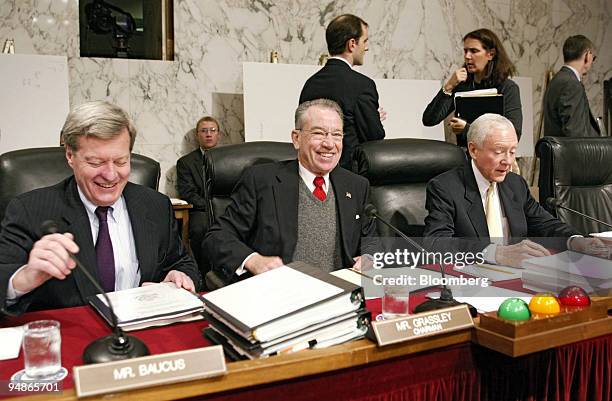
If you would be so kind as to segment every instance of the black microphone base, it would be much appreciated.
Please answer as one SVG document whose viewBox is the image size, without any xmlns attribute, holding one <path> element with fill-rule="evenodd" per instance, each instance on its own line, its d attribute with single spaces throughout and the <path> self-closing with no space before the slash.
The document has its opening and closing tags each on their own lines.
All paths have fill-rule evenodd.
<svg viewBox="0 0 612 401">
<path fill-rule="evenodd" d="M 467 305 L 471 316 L 475 318 L 478 314 L 476 308 L 469 304 L 459 302 L 454 299 L 447 300 L 443 299 L 430 299 L 422 303 L 415 307 L 413 311 L 416 313 L 426 312 L 461 305 Z"/>
<path fill-rule="evenodd" d="M 148 347 L 138 338 L 124 335 L 119 337 L 113 334 L 96 340 L 87 346 L 83 354 L 83 360 L 85 364 L 101 363 L 128 359 L 150 355 Z"/>
</svg>

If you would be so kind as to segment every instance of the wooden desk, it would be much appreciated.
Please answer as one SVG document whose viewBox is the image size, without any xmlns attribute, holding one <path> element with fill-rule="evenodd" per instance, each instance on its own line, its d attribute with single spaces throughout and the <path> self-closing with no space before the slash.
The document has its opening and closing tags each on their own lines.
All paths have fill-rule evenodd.
<svg viewBox="0 0 612 401">
<path fill-rule="evenodd" d="M 299 401 L 314 399 L 357 400 L 371 400 L 382 394 L 398 399 L 419 393 L 422 400 L 442 399 L 490 401 L 504 399 L 529 400 L 562 399 L 563 394 L 569 394 L 568 386 L 581 399 L 608 400 L 612 390 L 608 351 L 612 349 L 612 332 L 600 337 L 516 358 L 512 358 L 471 343 L 475 335 L 474 330 L 465 330 L 379 348 L 368 340 L 361 340 L 329 348 L 277 356 L 266 359 L 228 363 L 228 373 L 223 376 L 94 397 L 87 399 L 140 400 L 167 400 L 193 397 L 219 401 L 248 399 L 270 401 L 288 399 Z M 92 340 L 108 333 L 110 329 L 90 307 L 78 307 L 52 311 L 32 312 L 18 318 L 11 317 L 3 321 L 3 326 L 19 325 L 31 320 L 54 318 L 60 320 L 63 340 L 62 353 L 63 365 L 71 371 L 72 366 L 81 364 L 80 356 L 85 346 Z M 205 346 L 208 342 L 200 335 L 207 322 L 199 321 L 138 331 L 133 334 L 145 341 L 153 354 Z M 0 361 L 0 380 L 7 380 L 12 373 L 23 367 L 23 355 L 18 360 Z M 70 373 L 63 393 L 56 395 L 46 394 L 46 400 L 77 400 Z M 367 303 L 374 314 L 380 312 L 380 300 L 372 300 Z M 40 396 L 22 398 L 40 400 Z M 441 392 L 449 398 L 440 397 Z"/>
<path fill-rule="evenodd" d="M 175 216 L 181 225 L 181 233 L 183 244 L 187 249 L 191 249 L 189 247 L 189 210 L 193 208 L 193 204 L 172 204 Z"/>
</svg>

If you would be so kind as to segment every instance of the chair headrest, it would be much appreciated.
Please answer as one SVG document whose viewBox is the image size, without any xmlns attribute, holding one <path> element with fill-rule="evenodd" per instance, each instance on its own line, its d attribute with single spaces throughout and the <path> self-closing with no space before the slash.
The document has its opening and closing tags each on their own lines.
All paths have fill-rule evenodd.
<svg viewBox="0 0 612 401">
<path fill-rule="evenodd" d="M 263 141 L 259 141 L 216 147 L 206 152 L 206 171 L 207 179 L 210 183 L 210 191 L 211 196 L 221 196 L 230 194 L 245 168 L 254 165 L 274 162 L 296 158 L 296 152 L 292 143 Z"/>
<path fill-rule="evenodd" d="M 536 146 L 536 153 L 539 158 L 545 158 L 550 161 L 553 174 L 557 185 L 585 186 L 596 186 L 612 183 L 612 137 L 554 137 L 548 136 L 539 140 Z"/>
<path fill-rule="evenodd" d="M 452 144 L 434 140 L 407 138 L 399 138 L 368 142 L 361 145 L 356 149 L 353 155 L 353 167 L 355 172 L 367 178 L 372 186 L 381 185 L 427 182 L 432 178 L 446 171 L 465 163 L 466 155 L 462 149 Z"/>
</svg>

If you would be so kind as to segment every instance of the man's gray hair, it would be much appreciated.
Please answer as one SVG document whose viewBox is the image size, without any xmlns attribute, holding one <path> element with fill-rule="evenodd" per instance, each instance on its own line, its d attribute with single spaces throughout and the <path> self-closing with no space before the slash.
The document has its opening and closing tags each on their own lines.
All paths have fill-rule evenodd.
<svg viewBox="0 0 612 401">
<path fill-rule="evenodd" d="M 339 116 L 341 121 L 343 121 L 343 114 L 342 110 L 339 105 L 335 101 L 328 99 L 321 98 L 309 101 L 305 101 L 298 106 L 295 113 L 295 129 L 301 129 L 304 123 L 305 114 L 308 109 L 315 106 L 330 109 L 335 111 Z"/>
<path fill-rule="evenodd" d="M 470 126 L 467 135 L 467 143 L 473 142 L 477 147 L 481 148 L 483 145 L 487 135 L 494 129 L 506 130 L 510 130 L 514 131 L 514 126 L 507 118 L 498 114 L 486 113 L 477 118 Z"/>
<path fill-rule="evenodd" d="M 119 107 L 107 101 L 92 101 L 80 105 L 74 108 L 68 115 L 61 131 L 61 134 L 64 145 L 69 147 L 75 151 L 78 151 L 78 139 L 83 136 L 90 136 L 101 139 L 111 139 L 119 135 L 122 129 L 126 128 L 130 136 L 130 151 L 132 150 L 136 136 L 136 130 L 131 120 L 125 111 Z"/>
</svg>

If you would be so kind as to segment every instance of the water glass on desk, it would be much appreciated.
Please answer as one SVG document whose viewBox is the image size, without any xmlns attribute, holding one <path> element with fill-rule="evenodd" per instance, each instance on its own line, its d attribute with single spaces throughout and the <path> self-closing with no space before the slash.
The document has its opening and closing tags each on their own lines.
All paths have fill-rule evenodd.
<svg viewBox="0 0 612 401">
<path fill-rule="evenodd" d="M 382 315 L 385 320 L 401 317 L 406 317 L 409 313 L 409 288 L 401 285 L 384 285 L 384 294 L 382 300 Z"/>
<path fill-rule="evenodd" d="M 22 345 L 24 353 L 25 368 L 25 372 L 28 377 L 42 380 L 51 377 L 61 369 L 61 347 L 60 322 L 53 320 L 40 320 L 28 323 L 25 327 Z"/>
</svg>

